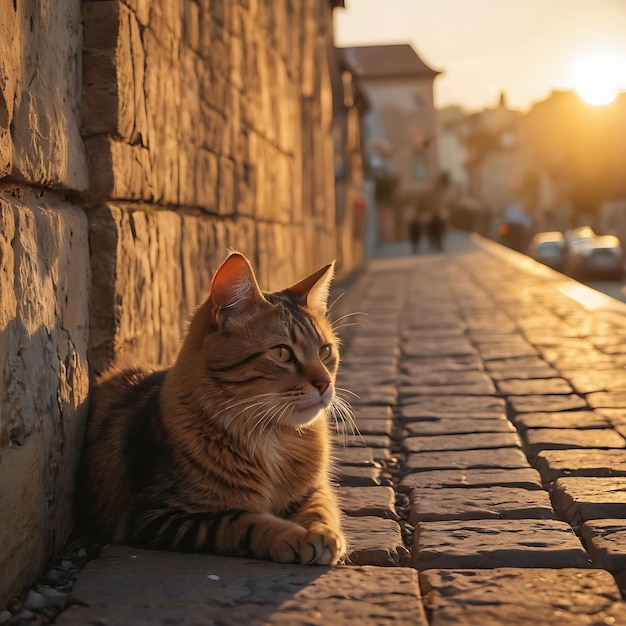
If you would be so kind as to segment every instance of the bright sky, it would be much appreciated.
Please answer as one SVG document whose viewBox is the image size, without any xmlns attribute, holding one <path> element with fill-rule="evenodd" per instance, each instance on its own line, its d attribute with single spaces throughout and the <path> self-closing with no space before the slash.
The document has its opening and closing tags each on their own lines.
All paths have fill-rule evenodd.
<svg viewBox="0 0 626 626">
<path fill-rule="evenodd" d="M 535 102 L 546 98 L 554 88 L 576 88 L 581 94 L 585 88 L 600 104 L 601 94 L 626 89 L 626 0 L 346 0 L 346 9 L 335 9 L 337 46 L 345 46 L 384 43 L 411 43 L 425 62 L 445 73 L 436 79 L 436 105 L 461 104 L 470 111 L 496 105 L 501 91 L 506 93 L 509 106 L 526 110 Z"/>
</svg>

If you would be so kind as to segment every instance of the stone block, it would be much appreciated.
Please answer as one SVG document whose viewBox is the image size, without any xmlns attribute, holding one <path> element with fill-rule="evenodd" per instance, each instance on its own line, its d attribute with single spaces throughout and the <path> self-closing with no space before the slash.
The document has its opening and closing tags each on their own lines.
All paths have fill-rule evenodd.
<svg viewBox="0 0 626 626">
<path fill-rule="evenodd" d="M 526 458 L 521 449 L 513 448 L 501 448 L 499 449 L 490 449 L 488 453 L 483 450 L 440 451 L 413 453 L 408 454 L 404 466 L 407 471 L 440 470 L 460 468 L 465 469 L 484 469 L 491 468 L 516 469 L 530 467 Z"/>
<path fill-rule="evenodd" d="M 39 3 L 34 0 L 24 0 L 17 11 L 15 3 L 3 2 L 1 9 L 2 17 L 0 73 L 3 77 L 0 104 L 0 176 L 9 175 L 13 180 L 45 187 L 59 187 L 75 191 L 85 191 L 88 183 L 87 161 L 80 134 L 79 124 L 81 103 L 80 74 L 82 48 L 81 5 L 75 2 L 66 3 L 61 7 Z"/>
<path fill-rule="evenodd" d="M 115 623 L 134 623 L 165 624 L 177 622 L 194 623 L 250 624 L 257 623 L 283 625 L 307 622 L 315 625 L 340 624 L 412 623 L 416 626 L 427 626 L 415 570 L 408 568 L 384 568 L 364 566 L 325 567 L 290 565 L 215 556 L 143 551 L 120 546 L 112 546 L 105 549 L 100 558 L 88 564 L 74 589 L 73 596 L 76 604 L 62 614 L 55 622 L 58 626 L 76 626 L 100 620 Z"/>
<path fill-rule="evenodd" d="M 626 476 L 626 460 L 623 450 L 577 449 L 568 449 L 564 450 L 543 450 L 538 453 L 534 461 L 535 466 L 541 474 L 544 482 L 548 483 L 552 482 L 561 476 Z"/>
<path fill-rule="evenodd" d="M 450 570 L 433 569 L 420 573 L 420 586 L 431 617 L 431 626 L 447 626 L 451 624 L 483 625 L 488 624 L 541 624 L 547 626 L 567 625 L 576 626 L 591 626 L 595 624 L 618 624 L 626 620 L 626 605 L 622 602 L 613 578 L 606 571 L 569 568 L 560 569 L 514 568 Z"/>
<path fill-rule="evenodd" d="M 563 522 L 552 520 L 490 520 L 421 522 L 415 532 L 412 552 L 414 566 L 420 570 L 435 568 L 456 569 L 515 567 L 549 567 L 553 568 L 578 567 L 588 567 L 587 555 L 571 528 Z"/>
<path fill-rule="evenodd" d="M 73 485 L 86 415 L 89 378 L 87 355 L 89 336 L 88 300 L 89 296 L 89 251 L 87 219 L 81 210 L 49 193 L 4 193 L 0 194 L 0 376 L 3 380 L 0 386 L 0 542 L 3 547 L 0 563 L 0 602 L 34 577 L 54 551 L 61 548 L 73 526 Z"/>
<path fill-rule="evenodd" d="M 348 546 L 348 562 L 355 565 L 374 565 L 386 567 L 393 567 L 401 565 L 410 565 L 410 558 L 409 551 L 404 547 L 400 527 L 396 521 L 377 517 L 348 517 L 343 520 L 342 527 L 346 535 Z"/>
<path fill-rule="evenodd" d="M 515 413 L 535 413 L 541 411 L 549 412 L 556 411 L 564 411 L 585 409 L 589 408 L 584 399 L 577 395 L 572 394 L 554 395 L 545 394 L 547 395 L 537 395 L 513 396 L 509 397 L 509 401 Z"/>
<path fill-rule="evenodd" d="M 539 428 L 525 430 L 523 437 L 523 447 L 528 457 L 534 457 L 539 451 L 547 449 L 621 449 L 626 447 L 626 440 L 617 432 L 611 428 L 593 429 Z"/>
<path fill-rule="evenodd" d="M 505 380 L 501 380 L 497 382 L 498 389 L 502 395 L 509 396 L 523 396 L 537 394 L 569 394 L 573 392 L 571 385 L 564 379 L 560 378 L 539 378 L 541 379 Z"/>
<path fill-rule="evenodd" d="M 626 519 L 594 519 L 585 522 L 581 529 L 581 537 L 591 558 L 594 567 L 606 569 L 615 575 L 622 589 L 626 589 Z"/>
<path fill-rule="evenodd" d="M 472 450 L 500 448 L 520 448 L 521 444 L 518 435 L 512 432 L 492 433 L 471 433 L 447 435 L 408 437 L 402 441 L 402 446 L 406 451 L 415 453 L 422 452 L 437 451 Z"/>
<path fill-rule="evenodd" d="M 524 469 L 455 469 L 422 471 L 408 474 L 402 478 L 399 484 L 401 490 L 446 488 L 455 487 L 480 487 L 503 486 L 537 490 L 542 488 L 540 476 L 536 470 L 529 468 Z"/>
<path fill-rule="evenodd" d="M 479 434 L 484 435 L 503 433 L 508 434 L 515 434 L 515 428 L 506 417 L 491 417 L 477 418 L 473 415 L 470 419 L 462 417 L 421 419 L 406 423 L 404 426 L 410 437 L 413 436 L 425 437 Z"/>
<path fill-rule="evenodd" d="M 356 517 L 373 516 L 390 519 L 398 520 L 398 516 L 395 509 L 395 495 L 394 491 L 391 487 L 381 486 L 379 487 L 340 487 L 336 490 L 339 500 L 341 509 L 350 517 Z"/>
<path fill-rule="evenodd" d="M 573 429 L 582 430 L 607 428 L 610 424 L 609 419 L 597 412 L 589 411 L 566 411 L 562 412 L 546 412 L 518 414 L 512 418 L 516 426 L 519 431 L 524 431 L 528 429 L 540 429 L 544 428 L 561 429 Z"/>
<path fill-rule="evenodd" d="M 510 519 L 555 519 L 548 493 L 542 490 L 517 488 L 509 486 L 505 487 L 490 486 L 481 488 L 449 488 L 421 489 L 415 488 L 411 490 L 411 506 L 409 522 L 414 525 L 420 522 L 427 522 L 445 520 Z"/>
<path fill-rule="evenodd" d="M 626 518 L 626 477 L 561 477 L 556 480 L 551 489 L 552 496 L 555 508 L 560 518 L 565 520 L 575 527 L 580 526 L 583 522 L 593 519 Z"/>
</svg>

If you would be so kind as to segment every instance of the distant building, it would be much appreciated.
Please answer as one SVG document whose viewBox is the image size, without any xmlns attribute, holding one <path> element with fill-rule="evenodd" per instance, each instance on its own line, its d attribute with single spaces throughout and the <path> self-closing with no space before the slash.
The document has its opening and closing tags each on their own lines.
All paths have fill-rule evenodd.
<svg viewBox="0 0 626 626">
<path fill-rule="evenodd" d="M 364 118 L 364 139 L 372 173 L 378 183 L 378 195 L 379 240 L 405 239 L 407 224 L 419 205 L 424 212 L 437 208 L 440 183 L 440 172 L 437 143 L 437 119 L 433 96 L 434 79 L 441 73 L 428 66 L 419 56 L 410 44 L 393 44 L 344 48 L 346 59 L 358 77 L 370 104 L 370 109 Z"/>
</svg>

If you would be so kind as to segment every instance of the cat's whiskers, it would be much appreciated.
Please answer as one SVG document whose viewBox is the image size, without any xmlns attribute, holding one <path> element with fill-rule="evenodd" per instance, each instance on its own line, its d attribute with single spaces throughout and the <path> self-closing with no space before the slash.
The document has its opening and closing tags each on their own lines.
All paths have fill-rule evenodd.
<svg viewBox="0 0 626 626">
<path fill-rule="evenodd" d="M 332 321 L 331 325 L 333 329 L 337 328 L 339 323 L 342 321 L 351 317 L 361 315 L 366 317 L 370 316 L 367 313 L 363 312 L 352 312 L 341 316 L 338 318 Z M 357 323 L 363 325 L 361 324 L 363 323 L 359 322 Z"/>
</svg>

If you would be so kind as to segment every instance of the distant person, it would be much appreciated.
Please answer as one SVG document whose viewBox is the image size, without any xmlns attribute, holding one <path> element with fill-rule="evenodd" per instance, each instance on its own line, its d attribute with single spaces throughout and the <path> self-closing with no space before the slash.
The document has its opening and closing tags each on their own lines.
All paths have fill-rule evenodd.
<svg viewBox="0 0 626 626">
<path fill-rule="evenodd" d="M 411 243 L 413 255 L 418 253 L 422 230 L 422 225 L 418 215 L 416 215 L 409 224 L 409 238 Z"/>
<path fill-rule="evenodd" d="M 447 223 L 446 221 L 440 213 L 435 211 L 431 215 L 427 221 L 426 228 L 430 251 L 436 251 L 440 252 L 443 251 L 443 237 L 446 229 Z"/>
</svg>

